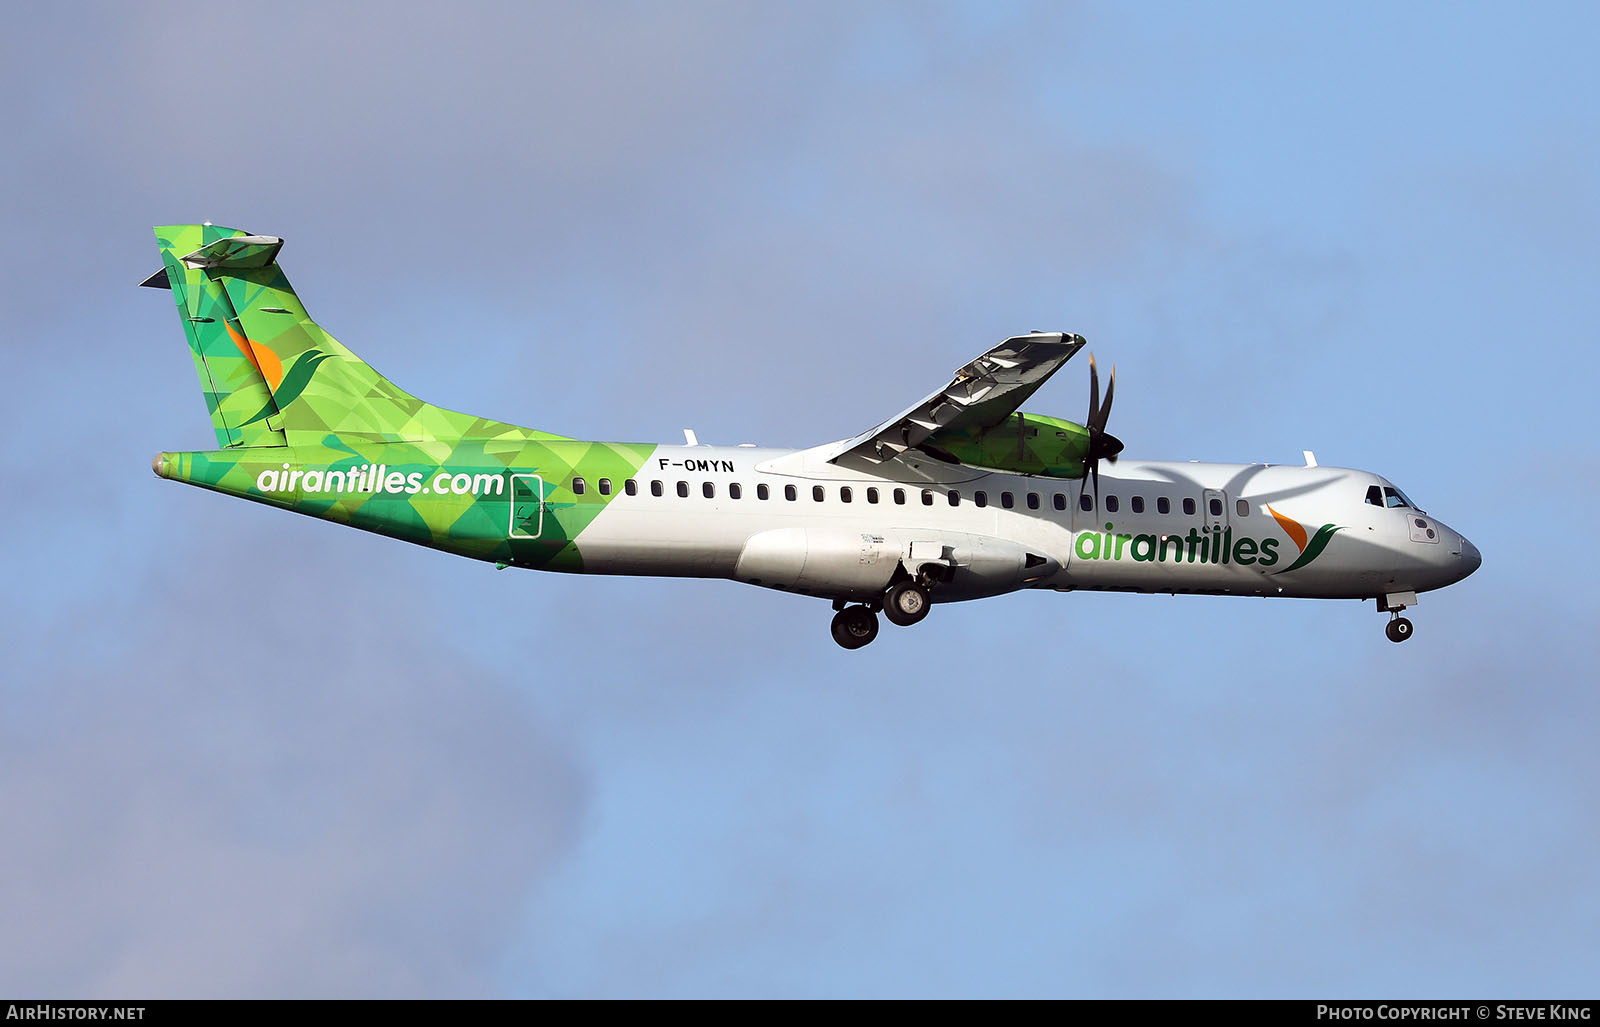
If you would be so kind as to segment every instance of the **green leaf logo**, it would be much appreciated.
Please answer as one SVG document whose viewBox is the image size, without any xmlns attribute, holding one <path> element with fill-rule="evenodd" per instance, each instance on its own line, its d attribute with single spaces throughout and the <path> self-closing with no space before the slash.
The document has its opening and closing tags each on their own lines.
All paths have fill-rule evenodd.
<svg viewBox="0 0 1600 1027">
<path fill-rule="evenodd" d="M 1327 523 L 1317 530 L 1314 536 L 1309 537 L 1304 525 L 1297 521 L 1289 518 L 1268 506 L 1268 511 L 1300 550 L 1300 556 L 1290 565 L 1276 573 L 1285 573 L 1299 569 L 1311 563 L 1324 551 L 1332 537 L 1343 528 Z"/>
<path fill-rule="evenodd" d="M 275 410 L 280 411 L 299 397 L 311 379 L 317 366 L 332 355 L 312 348 L 302 353 L 285 373 L 278 385 L 273 391 L 273 398 L 256 414 L 243 423 L 247 425 L 271 415 Z"/>
</svg>

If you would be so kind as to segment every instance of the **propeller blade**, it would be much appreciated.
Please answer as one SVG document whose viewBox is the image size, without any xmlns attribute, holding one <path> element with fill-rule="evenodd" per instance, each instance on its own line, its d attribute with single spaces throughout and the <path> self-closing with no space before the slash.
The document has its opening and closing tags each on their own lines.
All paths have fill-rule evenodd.
<svg viewBox="0 0 1600 1027">
<path fill-rule="evenodd" d="M 1099 461 L 1103 458 L 1115 463 L 1123 447 L 1123 442 L 1105 431 L 1114 399 L 1116 369 L 1113 365 L 1102 405 L 1100 398 L 1098 368 L 1092 353 L 1090 360 L 1090 381 L 1091 389 L 1089 413 L 1085 423 L 1089 436 L 1087 455 L 1088 474 L 1093 486 L 1097 511 L 1099 506 Z"/>
<path fill-rule="evenodd" d="M 1091 391 L 1087 425 L 1092 431 L 1098 415 L 1099 403 L 1099 388 L 1098 373 L 1094 357 L 1091 353 L 1090 361 L 1091 379 Z"/>
</svg>

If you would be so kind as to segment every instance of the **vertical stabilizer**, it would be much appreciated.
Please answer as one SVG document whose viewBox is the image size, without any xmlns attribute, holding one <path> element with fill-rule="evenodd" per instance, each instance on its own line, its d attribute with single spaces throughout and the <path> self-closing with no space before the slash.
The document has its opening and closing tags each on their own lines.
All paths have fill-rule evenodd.
<svg viewBox="0 0 1600 1027">
<path fill-rule="evenodd" d="M 323 445 L 331 436 L 352 441 L 405 442 L 472 439 L 560 440 L 565 437 L 451 411 L 423 402 L 398 387 L 312 321 L 276 260 L 283 240 L 210 225 L 178 225 L 155 228 L 166 269 L 142 284 L 173 288 L 221 446 Z"/>
<path fill-rule="evenodd" d="M 249 347 L 222 283 L 209 277 L 204 269 L 186 265 L 181 256 L 230 239 L 248 235 L 233 229 L 207 225 L 164 226 L 155 230 L 165 267 L 142 284 L 171 289 L 220 448 L 285 446 L 286 435 L 274 421 L 277 409 L 259 358 Z"/>
</svg>

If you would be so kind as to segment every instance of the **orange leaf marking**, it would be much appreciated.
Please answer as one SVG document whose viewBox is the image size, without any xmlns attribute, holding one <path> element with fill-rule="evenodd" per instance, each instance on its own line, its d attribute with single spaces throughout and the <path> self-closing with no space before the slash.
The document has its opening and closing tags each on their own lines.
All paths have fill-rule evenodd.
<svg viewBox="0 0 1600 1027">
<path fill-rule="evenodd" d="M 225 327 L 236 346 L 246 358 L 263 376 L 270 388 L 275 392 L 284 374 L 280 358 L 269 348 L 247 338 L 234 328 L 231 322 L 224 321 Z"/>
<path fill-rule="evenodd" d="M 1308 536 L 1305 528 L 1302 524 L 1279 513 L 1269 505 L 1268 510 L 1280 526 L 1296 544 L 1300 551 L 1304 551 L 1308 542 Z"/>
</svg>

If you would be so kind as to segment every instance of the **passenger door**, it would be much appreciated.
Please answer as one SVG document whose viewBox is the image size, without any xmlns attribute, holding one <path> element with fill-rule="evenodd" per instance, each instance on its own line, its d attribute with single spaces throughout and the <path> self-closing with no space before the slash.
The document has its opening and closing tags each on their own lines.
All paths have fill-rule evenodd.
<svg viewBox="0 0 1600 1027">
<path fill-rule="evenodd" d="M 534 539 L 539 537 L 542 531 L 542 477 L 534 474 L 511 474 L 509 533 L 510 538 Z"/>
</svg>

